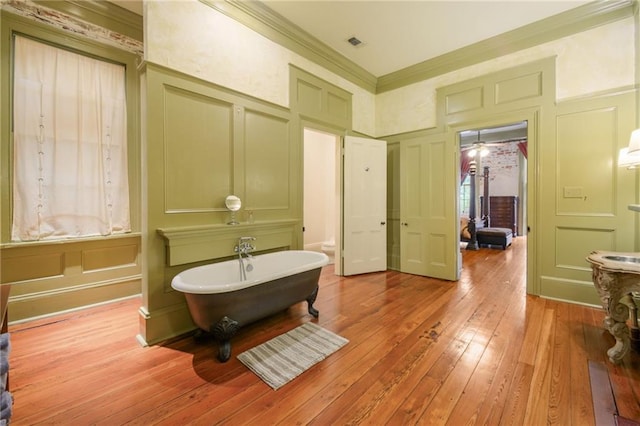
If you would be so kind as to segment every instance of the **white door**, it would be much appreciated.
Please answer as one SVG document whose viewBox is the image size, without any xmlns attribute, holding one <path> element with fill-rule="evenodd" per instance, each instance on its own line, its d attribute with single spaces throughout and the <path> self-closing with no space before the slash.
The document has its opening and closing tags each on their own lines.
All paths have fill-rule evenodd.
<svg viewBox="0 0 640 426">
<path fill-rule="evenodd" d="M 343 275 L 350 275 L 387 270 L 386 245 L 386 216 L 387 152 L 386 141 L 347 136 L 345 140 L 344 163 L 344 175 L 343 264 Z"/>
</svg>

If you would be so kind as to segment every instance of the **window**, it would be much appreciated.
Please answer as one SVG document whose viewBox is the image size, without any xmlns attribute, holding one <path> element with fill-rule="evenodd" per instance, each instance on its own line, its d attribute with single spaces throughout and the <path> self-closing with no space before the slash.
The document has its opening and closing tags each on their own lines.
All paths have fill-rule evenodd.
<svg viewBox="0 0 640 426">
<path fill-rule="evenodd" d="M 14 71 L 13 208 L 12 241 L 26 241 L 106 235 L 130 232 L 129 197 L 127 166 L 127 138 L 125 76 L 125 66 L 87 57 L 16 35 Z"/>
<path fill-rule="evenodd" d="M 467 174 L 460 188 L 460 198 L 459 202 L 460 210 L 460 215 L 464 217 L 469 217 L 470 201 L 470 183 L 471 175 Z"/>
</svg>

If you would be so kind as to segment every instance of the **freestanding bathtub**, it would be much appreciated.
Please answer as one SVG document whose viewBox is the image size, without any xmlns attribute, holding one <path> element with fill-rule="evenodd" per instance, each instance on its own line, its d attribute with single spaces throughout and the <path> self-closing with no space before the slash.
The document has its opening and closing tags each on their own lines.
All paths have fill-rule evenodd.
<svg viewBox="0 0 640 426">
<path fill-rule="evenodd" d="M 258 255 L 248 259 L 244 258 L 247 280 L 240 280 L 240 261 L 236 259 L 192 268 L 177 274 L 173 279 L 171 284 L 174 289 L 184 293 L 190 313 L 195 324 L 201 329 L 212 334 L 219 343 L 218 359 L 224 363 L 230 358 L 231 352 L 230 340 L 240 327 L 285 309 L 294 304 L 306 300 L 308 304 L 308 312 L 315 317 L 320 313 L 312 306 L 317 296 L 319 278 L 322 267 L 328 263 L 328 257 L 323 253 L 309 251 L 291 250 Z"/>
</svg>

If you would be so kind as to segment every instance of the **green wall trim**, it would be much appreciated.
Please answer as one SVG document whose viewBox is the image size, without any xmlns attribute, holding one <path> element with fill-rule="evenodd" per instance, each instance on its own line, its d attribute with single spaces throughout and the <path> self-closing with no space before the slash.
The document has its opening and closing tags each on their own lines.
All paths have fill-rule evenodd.
<svg viewBox="0 0 640 426">
<path fill-rule="evenodd" d="M 139 41 L 143 41 L 143 17 L 107 1 L 83 0 L 32 0 L 37 4 L 49 8 L 54 9 L 76 18 L 105 28 L 127 36 Z"/>
<path fill-rule="evenodd" d="M 226 224 L 178 227 L 172 228 L 160 228 L 156 231 L 164 238 L 166 250 L 166 266 L 174 266 L 203 261 L 209 261 L 234 256 L 234 245 L 242 235 L 250 235 L 256 238 L 256 250 L 260 251 L 295 247 L 296 232 L 303 227 L 298 219 L 247 223 L 242 223 L 232 226 Z"/>
<path fill-rule="evenodd" d="M 26 295 L 9 297 L 9 322 L 24 321 L 57 314 L 68 311 L 108 302 L 137 295 L 141 293 L 141 275 L 136 275 L 100 282 L 95 282 L 87 284 Z"/>
<path fill-rule="evenodd" d="M 290 22 L 260 2 L 251 2 L 231 0 L 222 1 L 208 0 L 199 0 L 204 4 L 236 20 L 251 29 L 303 57 L 314 62 L 332 72 L 375 94 L 377 80 L 375 76 L 363 68 L 343 56 L 305 31 Z"/>
<path fill-rule="evenodd" d="M 571 103 L 572 102 L 579 102 L 596 98 L 603 98 L 605 97 L 622 95 L 628 93 L 637 93 L 640 89 L 640 85 L 636 84 L 627 86 L 617 87 L 605 90 L 594 92 L 587 94 L 576 96 L 571 97 L 563 98 L 557 101 L 558 105 Z"/>
<path fill-rule="evenodd" d="M 592 306 L 601 307 L 602 303 L 599 298 L 596 289 L 592 282 L 587 282 L 563 279 L 559 279 L 552 277 L 541 277 L 541 297 L 570 303 L 574 303 Z"/>
<path fill-rule="evenodd" d="M 393 90 L 485 61 L 493 59 L 544 43 L 597 27 L 614 21 L 633 16 L 634 12 L 634 0 L 619 0 L 617 1 L 596 1 L 479 42 L 378 78 L 377 93 Z"/>
<path fill-rule="evenodd" d="M 137 341 L 143 346 L 153 345 L 167 340 L 171 338 L 191 332 L 196 328 L 192 320 L 186 303 L 179 303 L 159 309 L 155 309 L 152 314 L 142 306 L 138 310 L 139 318 L 140 322 L 146 324 L 146 327 L 141 327 L 140 332 L 136 337 Z"/>
</svg>

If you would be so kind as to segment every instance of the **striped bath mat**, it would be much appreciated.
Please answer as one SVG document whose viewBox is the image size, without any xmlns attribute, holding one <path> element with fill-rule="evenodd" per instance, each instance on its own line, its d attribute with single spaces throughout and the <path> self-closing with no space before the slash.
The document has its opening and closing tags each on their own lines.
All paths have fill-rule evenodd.
<svg viewBox="0 0 640 426">
<path fill-rule="evenodd" d="M 238 355 L 238 359 L 270 386 L 276 390 L 293 379 L 312 366 L 321 361 L 348 343 L 348 340 L 313 323 L 306 323 L 290 331 Z"/>
</svg>

